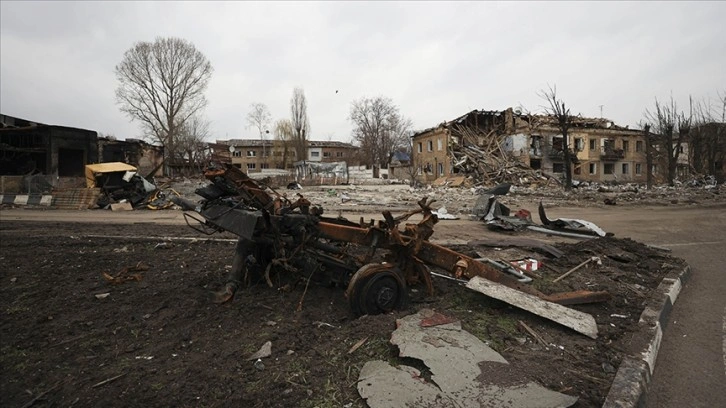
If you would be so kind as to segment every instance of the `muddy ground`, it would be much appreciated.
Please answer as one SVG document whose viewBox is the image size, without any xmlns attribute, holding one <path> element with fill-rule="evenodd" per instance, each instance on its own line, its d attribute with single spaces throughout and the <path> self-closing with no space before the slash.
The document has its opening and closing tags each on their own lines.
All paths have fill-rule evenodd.
<svg viewBox="0 0 726 408">
<path fill-rule="evenodd" d="M 126 406 L 365 407 L 355 388 L 358 372 L 366 361 L 377 359 L 416 365 L 398 358 L 398 350 L 388 342 L 396 319 L 425 307 L 460 318 L 465 328 L 502 354 L 523 377 L 579 398 L 578 407 L 601 406 L 645 303 L 664 275 L 682 269 L 684 262 L 633 241 L 608 238 L 558 245 L 567 256 L 551 260 L 544 254 L 518 249 L 454 246 L 457 251 L 510 260 L 533 255 L 550 266 L 539 270 L 543 277 L 533 284 L 547 293 L 573 289 L 610 290 L 611 301 L 574 307 L 594 315 L 600 334 L 596 341 L 538 317 L 466 289 L 448 280 L 434 279 L 436 295 L 428 298 L 423 287 L 413 288 L 409 308 L 392 314 L 354 318 L 341 289 L 317 286 L 288 275 L 275 282 L 292 283 L 288 291 L 259 285 L 240 290 L 232 303 L 217 305 L 210 302 L 207 293 L 223 284 L 231 264 L 234 242 L 189 240 L 167 241 L 157 237 L 170 236 L 207 238 L 185 226 L 136 224 L 126 225 L 21 222 L 4 220 L 0 225 L 0 340 L 0 406 Z M 141 266 L 140 280 L 113 285 L 102 274 L 116 275 L 126 267 Z M 602 256 L 604 265 L 586 267 L 554 285 L 550 281 L 590 256 Z M 272 356 L 262 360 L 264 367 L 247 358 L 269 340 L 272 344 Z M 439 236 L 455 237 L 461 225 L 437 224 Z M 522 327 L 521 320 L 543 339 L 538 341 Z M 366 343 L 350 354 L 351 347 L 364 338 Z M 234 238 L 221 233 L 214 238 Z M 100 235 L 136 238 L 104 238 Z"/>
</svg>

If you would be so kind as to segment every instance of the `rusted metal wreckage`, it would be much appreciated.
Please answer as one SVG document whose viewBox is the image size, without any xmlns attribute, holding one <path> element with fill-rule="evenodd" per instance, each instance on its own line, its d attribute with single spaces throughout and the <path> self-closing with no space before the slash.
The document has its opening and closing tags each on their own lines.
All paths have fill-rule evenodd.
<svg viewBox="0 0 726 408">
<path fill-rule="evenodd" d="M 430 207 L 434 200 L 423 198 L 418 202 L 419 208 L 395 217 L 388 211 L 382 211 L 384 220 L 355 223 L 341 217 L 325 217 L 322 209 L 313 205 L 299 193 L 293 202 L 282 194 L 260 184 L 232 165 L 210 166 L 203 174 L 211 183 L 195 192 L 204 198 L 200 204 L 181 199 L 175 201 L 186 210 L 195 210 L 203 219 L 186 212 L 187 224 L 204 233 L 227 231 L 239 236 L 232 267 L 226 286 L 214 296 L 217 302 L 229 301 L 238 288 L 255 273 L 264 276 L 271 287 L 270 271 L 297 273 L 300 277 L 324 284 L 346 287 L 346 296 L 353 311 L 358 315 L 382 313 L 405 307 L 410 285 L 424 284 L 431 296 L 434 292 L 429 266 L 440 267 L 455 279 L 469 279 L 477 276 L 554 303 L 567 304 L 598 302 L 610 297 L 606 292 L 579 291 L 553 294 L 545 294 L 495 267 L 429 241 L 438 220 Z M 418 224 L 401 224 L 415 214 L 423 214 Z"/>
</svg>

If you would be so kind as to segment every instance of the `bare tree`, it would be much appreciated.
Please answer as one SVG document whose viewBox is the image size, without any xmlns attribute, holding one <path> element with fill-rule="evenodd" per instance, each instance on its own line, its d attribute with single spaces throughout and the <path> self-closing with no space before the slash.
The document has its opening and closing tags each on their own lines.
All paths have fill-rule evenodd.
<svg viewBox="0 0 726 408">
<path fill-rule="evenodd" d="M 654 150 L 653 141 L 652 135 L 650 131 L 651 125 L 645 124 L 643 127 L 646 149 L 646 187 L 649 191 L 652 187 L 653 183 L 653 156 Z"/>
<path fill-rule="evenodd" d="M 185 164 L 184 168 L 201 172 L 208 159 L 208 151 L 205 141 L 210 135 L 209 122 L 197 115 L 189 118 L 180 129 L 177 141 L 177 147 L 175 150 L 175 163 Z"/>
<path fill-rule="evenodd" d="M 293 149 L 292 145 L 293 135 L 294 133 L 291 121 L 287 119 L 281 119 L 275 122 L 274 128 L 275 140 L 273 143 L 273 157 L 280 153 L 281 160 L 279 161 L 275 158 L 275 162 L 278 168 L 285 169 L 288 167 L 290 157 L 290 153 Z"/>
<path fill-rule="evenodd" d="M 250 110 L 248 113 L 246 118 L 248 127 L 257 129 L 259 135 L 262 143 L 263 151 L 263 160 L 267 161 L 267 155 L 265 149 L 265 135 L 270 133 L 269 128 L 272 118 L 271 114 L 267 106 L 263 103 L 255 102 L 250 105 Z"/>
<path fill-rule="evenodd" d="M 692 169 L 697 173 L 715 176 L 718 182 L 724 182 L 725 175 L 719 165 L 726 159 L 726 91 L 723 96 L 718 92 L 718 105 L 712 105 L 711 100 L 703 100 L 695 104 L 693 110 L 693 123 L 689 137 L 689 159 Z"/>
<path fill-rule="evenodd" d="M 291 110 L 291 118 L 290 123 L 292 127 L 292 145 L 296 155 L 296 160 L 305 160 L 307 152 L 307 142 L 309 137 L 310 127 L 307 111 L 307 103 L 303 88 L 295 88 L 290 102 Z"/>
<path fill-rule="evenodd" d="M 650 125 L 650 129 L 654 134 L 650 136 L 653 139 L 659 154 L 665 157 L 667 172 L 666 176 L 668 184 L 673 186 L 675 181 L 679 156 L 682 151 L 682 145 L 690 131 L 693 115 L 691 110 L 688 115 L 681 111 L 679 112 L 676 102 L 671 95 L 670 101 L 664 104 L 655 99 L 655 110 L 652 111 L 647 109 L 644 114 L 646 123 Z"/>
<path fill-rule="evenodd" d="M 572 190 L 572 172 L 571 168 L 572 162 L 571 152 L 569 148 L 568 134 L 569 130 L 572 126 L 572 116 L 564 101 L 558 99 L 556 92 L 556 86 L 550 86 L 548 91 L 543 90 L 538 93 L 540 97 L 546 100 L 549 106 L 545 107 L 545 111 L 556 119 L 558 128 L 564 138 L 562 143 L 565 178 L 565 182 L 564 186 L 566 192 Z"/>
<path fill-rule="evenodd" d="M 122 112 L 126 113 L 131 119 L 140 121 L 146 136 L 164 146 L 166 158 L 177 156 L 176 146 L 181 130 L 189 118 L 202 110 L 206 105 L 207 101 L 204 94 L 213 70 L 209 61 L 191 42 L 177 38 L 159 38 L 152 42 L 138 42 L 131 48 L 125 52 L 122 61 L 114 68 L 119 84 L 116 90 L 116 98 Z"/>
<path fill-rule="evenodd" d="M 363 154 L 363 158 L 366 164 L 386 168 L 394 151 L 402 147 L 408 147 L 410 141 L 408 137 L 412 126 L 411 121 L 400 114 L 399 109 L 390 98 L 380 96 L 373 98 L 365 97 L 352 102 L 349 118 L 355 126 L 353 130 L 353 139 L 359 143 Z"/>
</svg>

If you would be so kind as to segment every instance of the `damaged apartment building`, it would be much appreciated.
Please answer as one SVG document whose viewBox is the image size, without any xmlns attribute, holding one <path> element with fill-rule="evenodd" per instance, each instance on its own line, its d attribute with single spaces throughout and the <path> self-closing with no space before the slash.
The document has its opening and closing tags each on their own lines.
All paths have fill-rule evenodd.
<svg viewBox="0 0 726 408">
<path fill-rule="evenodd" d="M 412 135 L 413 147 L 413 166 L 417 167 L 419 181 L 431 182 L 442 177 L 461 176 L 472 176 L 476 181 L 485 183 L 520 182 L 522 178 L 535 174 L 559 177 L 564 173 L 563 137 L 554 117 L 547 115 L 524 114 L 509 108 L 503 111 L 474 110 L 455 119 Z M 568 136 L 574 180 L 601 182 L 646 182 L 645 139 L 642 131 L 618 126 L 608 119 L 573 117 Z"/>
</svg>

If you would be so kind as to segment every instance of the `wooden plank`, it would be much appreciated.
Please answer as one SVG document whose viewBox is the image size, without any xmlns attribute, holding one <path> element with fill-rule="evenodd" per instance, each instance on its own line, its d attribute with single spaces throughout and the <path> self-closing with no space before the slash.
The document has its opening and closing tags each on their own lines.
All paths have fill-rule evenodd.
<svg viewBox="0 0 726 408">
<path fill-rule="evenodd" d="M 572 329 L 593 339 L 597 338 L 598 331 L 596 323 L 592 315 L 568 308 L 564 306 L 543 300 L 537 297 L 505 286 L 485 279 L 477 276 L 472 278 L 467 282 L 466 287 L 498 300 L 503 301 L 511 305 L 522 309 Z"/>
</svg>

